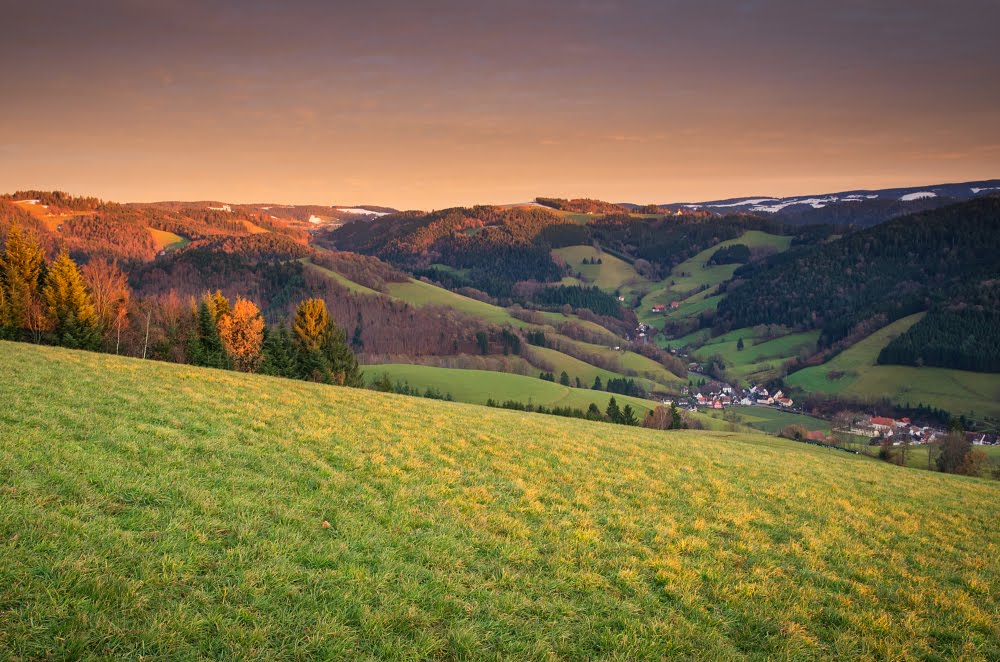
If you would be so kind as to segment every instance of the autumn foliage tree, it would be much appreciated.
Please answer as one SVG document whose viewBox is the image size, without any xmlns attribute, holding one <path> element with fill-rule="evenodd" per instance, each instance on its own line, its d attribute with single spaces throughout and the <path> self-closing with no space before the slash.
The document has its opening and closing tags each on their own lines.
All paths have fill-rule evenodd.
<svg viewBox="0 0 1000 662">
<path fill-rule="evenodd" d="M 81 272 L 64 249 L 59 254 L 46 275 L 42 295 L 57 340 L 61 345 L 72 348 L 96 349 L 100 341 L 100 322 Z"/>
<path fill-rule="evenodd" d="M 127 321 L 131 293 L 126 276 L 119 267 L 117 261 L 107 261 L 100 259 L 94 259 L 87 263 L 81 270 L 85 282 L 91 295 L 95 311 L 108 340 L 114 335 L 115 352 L 118 353 L 122 331 Z"/>
<path fill-rule="evenodd" d="M 238 370 L 254 373 L 260 363 L 265 324 L 258 308 L 252 301 L 238 297 L 231 310 L 221 315 L 218 324 L 218 331 L 223 345 Z"/>
</svg>

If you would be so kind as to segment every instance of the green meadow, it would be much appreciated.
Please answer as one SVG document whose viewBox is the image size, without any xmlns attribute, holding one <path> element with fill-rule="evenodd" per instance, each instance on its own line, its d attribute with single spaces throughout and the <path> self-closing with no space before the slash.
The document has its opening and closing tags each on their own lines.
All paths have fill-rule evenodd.
<svg viewBox="0 0 1000 662">
<path fill-rule="evenodd" d="M 945 409 L 955 416 L 963 414 L 976 418 L 985 416 L 1000 417 L 1000 375 L 993 373 L 980 373 L 941 368 L 886 365 L 877 365 L 876 360 L 880 351 L 891 339 L 904 332 L 923 317 L 923 312 L 893 322 L 842 352 L 826 363 L 795 372 L 786 378 L 786 384 L 812 392 L 839 394 L 849 393 L 853 397 L 877 399 L 885 396 L 896 403 L 915 406 L 922 403 Z"/>
<path fill-rule="evenodd" d="M 747 433 L 663 432 L 0 341 L 0 659 L 622 659 L 1000 659 L 1000 486 L 995 482 L 902 468 L 817 447 Z"/>
</svg>

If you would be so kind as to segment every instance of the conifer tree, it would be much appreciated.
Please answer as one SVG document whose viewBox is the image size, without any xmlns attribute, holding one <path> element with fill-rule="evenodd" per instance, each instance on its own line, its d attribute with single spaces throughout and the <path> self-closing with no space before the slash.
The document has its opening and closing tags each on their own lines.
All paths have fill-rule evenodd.
<svg viewBox="0 0 1000 662">
<path fill-rule="evenodd" d="M 631 405 L 627 403 L 621 411 L 620 418 L 620 423 L 627 425 L 638 425 L 639 422 Z"/>
<path fill-rule="evenodd" d="M 42 292 L 47 314 L 51 323 L 58 343 L 66 347 L 88 349 L 96 349 L 100 341 L 100 323 L 80 271 L 64 249 L 59 254 L 46 275 Z"/>
<path fill-rule="evenodd" d="M 560 384 L 566 386 L 570 386 L 570 379 L 566 371 L 562 371 L 560 378 Z"/>
<path fill-rule="evenodd" d="M 592 390 L 603 390 L 603 385 L 599 376 L 596 376 L 594 382 L 592 386 Z"/>
<path fill-rule="evenodd" d="M 261 350 L 262 358 L 260 369 L 261 373 L 289 378 L 302 378 L 298 350 L 286 325 L 282 323 L 276 328 L 266 328 Z"/>
<path fill-rule="evenodd" d="M 220 336 L 215 313 L 218 302 L 212 295 L 207 295 L 199 302 L 196 315 L 195 326 L 189 338 L 187 349 L 188 361 L 194 365 L 218 368 L 228 368 L 230 363 Z"/>
<path fill-rule="evenodd" d="M 609 400 L 605 413 L 608 420 L 613 423 L 622 423 L 622 413 L 617 404 L 616 399 L 612 396 Z"/>
<path fill-rule="evenodd" d="M 32 328 L 32 312 L 41 309 L 41 289 L 44 277 L 45 265 L 42 249 L 33 235 L 25 233 L 20 227 L 15 225 L 10 231 L 0 261 L 0 328 L 8 328 L 8 335 L 18 336 L 17 330 L 28 330 Z"/>
<path fill-rule="evenodd" d="M 293 322 L 293 331 L 300 350 L 300 355 L 304 376 L 309 379 L 326 383 L 359 387 L 363 386 L 362 375 L 355 356 L 346 342 L 346 334 L 330 319 L 325 302 L 321 299 L 306 299 L 299 304 Z"/>
</svg>

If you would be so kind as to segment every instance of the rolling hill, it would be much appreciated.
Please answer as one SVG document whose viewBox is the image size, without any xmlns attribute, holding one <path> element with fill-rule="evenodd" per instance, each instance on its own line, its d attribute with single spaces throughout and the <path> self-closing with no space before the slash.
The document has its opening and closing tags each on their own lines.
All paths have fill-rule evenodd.
<svg viewBox="0 0 1000 662">
<path fill-rule="evenodd" d="M 0 341 L 0 496 L 0 656 L 12 658 L 464 658 L 857 658 L 995 658 L 1000 656 L 996 586 L 1000 581 L 1000 490 L 995 483 L 896 467 L 854 456 L 763 436 L 702 432 L 666 433 Z"/>
</svg>

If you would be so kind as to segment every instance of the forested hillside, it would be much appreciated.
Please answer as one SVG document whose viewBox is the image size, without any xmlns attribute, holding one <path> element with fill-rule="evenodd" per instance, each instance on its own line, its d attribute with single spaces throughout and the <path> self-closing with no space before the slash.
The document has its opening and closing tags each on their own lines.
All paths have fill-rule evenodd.
<svg viewBox="0 0 1000 662">
<path fill-rule="evenodd" d="M 963 302 L 991 313 L 996 311 L 995 286 L 989 284 L 1000 275 L 997 248 L 1000 244 L 1000 197 L 988 197 L 898 219 L 830 242 L 776 255 L 763 262 L 741 267 L 719 304 L 717 324 L 731 329 L 775 322 L 799 329 L 822 329 L 821 344 L 829 345 L 849 335 L 855 327 L 880 316 L 890 321 L 925 309 L 939 310 L 918 333 L 929 339 L 934 328 L 952 326 L 963 339 L 957 343 L 943 336 L 933 342 L 949 344 L 948 352 L 929 351 L 923 360 L 950 367 L 971 366 L 991 342 L 994 347 L 1000 338 L 998 328 L 983 322 L 975 333 L 957 330 L 956 323 L 942 321 L 955 315 L 950 311 Z M 883 358 L 913 362 L 918 356 L 904 351 L 905 340 Z"/>
</svg>

